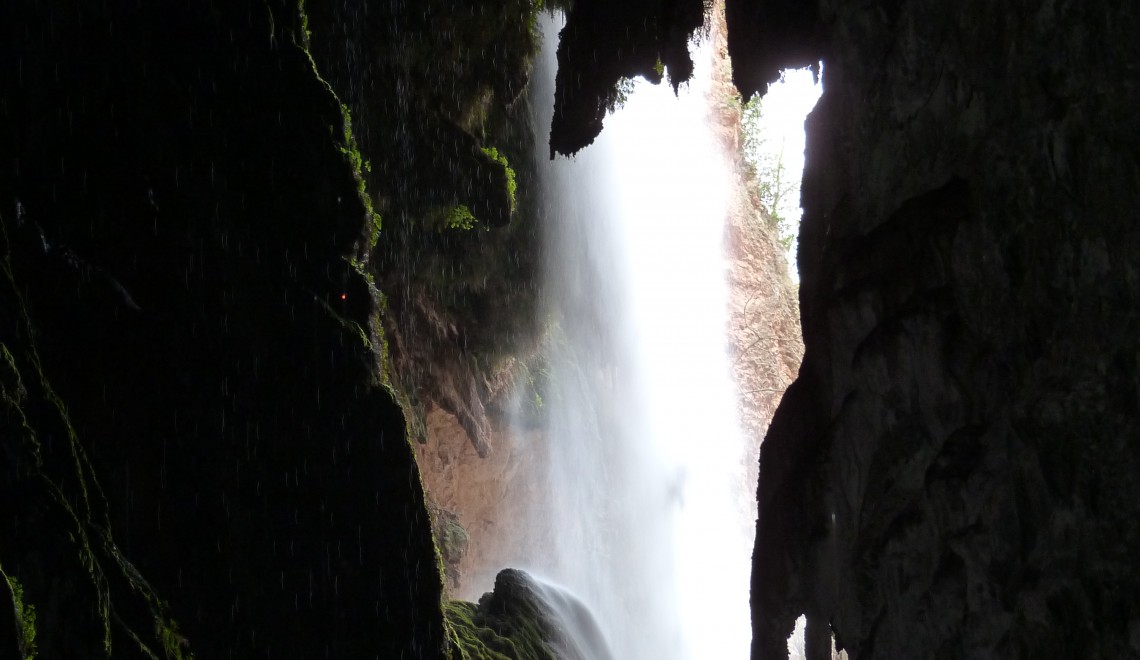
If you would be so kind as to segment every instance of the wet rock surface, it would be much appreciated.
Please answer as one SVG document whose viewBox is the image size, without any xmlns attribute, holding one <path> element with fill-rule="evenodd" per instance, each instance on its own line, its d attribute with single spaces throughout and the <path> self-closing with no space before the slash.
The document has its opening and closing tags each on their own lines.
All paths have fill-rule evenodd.
<svg viewBox="0 0 1140 660">
<path fill-rule="evenodd" d="M 424 441 L 424 411 L 436 405 L 456 416 L 482 456 L 492 452 L 493 418 L 503 412 L 503 398 L 533 352 L 540 332 L 536 282 L 539 265 L 538 229 L 543 211 L 536 198 L 533 105 L 550 101 L 532 99 L 527 85 L 538 46 L 537 6 L 529 0 L 505 0 L 493 3 L 434 0 L 416 3 L 378 3 L 353 0 L 341 3 L 312 3 L 306 6 L 308 39 L 316 66 L 350 112 L 364 167 L 362 176 L 382 220 L 365 269 L 385 296 L 383 322 L 391 381 L 402 395 L 415 440 Z"/>
<path fill-rule="evenodd" d="M 549 442 L 540 431 L 510 426 L 502 422 L 493 427 L 489 452 L 481 456 L 457 418 L 438 407 L 425 415 L 425 442 L 415 444 L 416 457 L 429 499 L 439 510 L 436 520 L 437 530 L 450 533 L 454 540 L 465 539 L 465 543 L 447 544 L 444 535 L 437 533 L 446 568 L 448 594 L 454 598 L 475 600 L 494 583 L 495 576 L 505 566 L 510 566 L 518 557 L 537 556 L 550 551 L 549 531 L 530 523 L 534 512 L 550 498 L 543 482 Z"/>
<path fill-rule="evenodd" d="M 575 596 L 558 586 L 543 582 L 518 569 L 503 569 L 495 578 L 493 591 L 483 594 L 477 604 L 454 601 L 448 605 L 448 621 L 456 630 L 467 658 L 504 657 L 515 660 L 613 660 L 608 644 L 594 616 Z M 460 658 L 458 650 L 453 658 Z"/>
</svg>

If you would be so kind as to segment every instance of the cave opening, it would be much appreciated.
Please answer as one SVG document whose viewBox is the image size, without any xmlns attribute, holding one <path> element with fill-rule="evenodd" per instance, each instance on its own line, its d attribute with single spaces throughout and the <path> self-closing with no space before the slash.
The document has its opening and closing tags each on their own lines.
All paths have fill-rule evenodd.
<svg viewBox="0 0 1140 660">
<path fill-rule="evenodd" d="M 698 470 L 677 461 L 712 458 L 721 416 L 704 397 L 720 387 L 684 373 L 683 327 L 716 325 L 715 295 L 681 296 L 706 245 L 681 200 L 644 213 L 646 225 L 614 223 L 607 213 L 696 187 L 711 167 L 691 157 L 684 177 L 649 173 L 681 151 L 680 124 L 640 120 L 622 129 L 642 90 L 612 120 L 604 115 L 621 77 L 690 79 L 688 36 L 720 1 L 507 0 L 499 2 L 16 2 L 1 7 L 7 56 L 0 64 L 0 371 L 0 525 L 0 657 L 549 657 L 554 627 L 532 615 L 527 589 L 579 620 L 585 598 L 623 638 L 613 640 L 624 657 L 741 654 L 677 633 L 676 620 L 727 622 L 717 596 L 690 595 L 687 574 L 715 587 L 730 562 L 708 554 L 692 573 L 679 569 L 689 541 L 709 542 L 717 515 L 696 518 Z M 779 237 L 740 220 L 763 207 L 731 196 L 725 226 L 726 314 L 728 357 L 710 355 L 696 366 L 734 376 L 744 437 L 764 439 L 760 472 L 751 585 L 752 657 L 785 658 L 796 617 L 805 612 L 806 656 L 824 659 L 831 631 L 851 657 L 1140 657 L 1140 395 L 1140 242 L 1139 42 L 1140 14 L 1117 2 L 984 3 L 723 1 L 737 88 L 751 95 L 786 69 L 828 60 L 828 90 L 811 116 L 797 290 L 782 260 Z M 537 12 L 567 7 L 554 119 L 525 120 Z M 595 142 L 604 118 L 611 143 L 640 131 L 656 135 L 623 166 L 600 142 L 561 167 L 562 202 L 536 210 L 537 141 L 571 154 Z M 582 599 L 508 569 L 493 575 L 497 598 L 474 600 L 492 583 L 474 567 L 541 566 L 560 566 Z M 738 140 L 740 102 L 723 96 L 711 130 L 721 142 Z M 538 341 L 523 322 L 558 312 L 562 325 Z M 541 435 L 556 421 L 573 433 L 561 455 Z M 574 216 L 559 241 L 535 236 L 558 215 Z M 639 454 L 656 424 L 681 439 Z M 556 413 L 582 389 L 606 395 Z M 637 409 L 666 411 L 666 422 L 641 422 Z M 680 256 L 655 258 L 675 238 L 685 238 Z M 555 303 L 546 279 L 577 296 Z"/>
<path fill-rule="evenodd" d="M 496 584 L 496 573 L 505 566 L 519 567 L 576 595 L 593 611 L 616 658 L 747 657 L 751 638 L 748 584 L 751 567 L 759 442 L 782 390 L 793 380 L 801 354 L 793 288 L 774 221 L 757 201 L 756 182 L 741 154 L 744 115 L 716 29 L 692 43 L 695 75 L 677 91 L 639 78 L 623 82 L 621 98 L 597 141 L 571 158 L 545 159 L 545 144 L 537 145 L 544 265 L 540 322 L 548 327 L 543 363 L 522 381 L 515 396 L 516 414 L 481 468 L 495 463 L 494 476 L 468 476 L 467 493 L 481 502 L 454 500 L 469 542 L 453 595 L 473 601 Z M 545 18 L 544 45 L 530 83 L 536 131 L 550 126 L 560 17 Z M 428 493 L 456 487 L 440 485 L 428 467 Z M 502 494 L 488 495 L 488 483 L 503 477 Z M 770 120 L 765 137 L 784 127 Z M 535 429 L 533 408 L 543 409 Z"/>
<path fill-rule="evenodd" d="M 547 399 L 546 505 L 531 509 L 530 526 L 550 526 L 549 546 L 517 559 L 522 566 L 567 586 L 595 610 L 617 658 L 695 658 L 698 650 L 719 657 L 745 657 L 750 639 L 747 581 L 750 569 L 752 484 L 747 483 L 748 452 L 739 425 L 725 344 L 728 319 L 727 264 L 723 248 L 724 218 L 729 206 L 728 164 L 715 139 L 710 121 L 711 51 L 707 43 L 697 48 L 697 72 L 675 97 L 671 88 L 637 79 L 626 85 L 624 102 L 607 119 L 607 130 L 573 159 L 557 159 L 544 170 L 541 185 L 547 213 L 545 290 L 548 314 L 556 320 L 558 341 L 550 354 L 551 389 Z M 553 85 L 553 59 L 544 76 Z M 538 117 L 538 126 L 550 125 L 548 115 Z"/>
<path fill-rule="evenodd" d="M 761 203 L 776 227 L 792 277 L 799 282 L 796 247 L 803 210 L 800 205 L 800 192 L 805 162 L 806 133 L 805 120 L 823 92 L 823 62 L 814 67 L 781 70 L 779 79 L 768 85 L 766 93 L 754 96 L 744 103 L 742 127 L 744 157 L 750 168 Z"/>
</svg>

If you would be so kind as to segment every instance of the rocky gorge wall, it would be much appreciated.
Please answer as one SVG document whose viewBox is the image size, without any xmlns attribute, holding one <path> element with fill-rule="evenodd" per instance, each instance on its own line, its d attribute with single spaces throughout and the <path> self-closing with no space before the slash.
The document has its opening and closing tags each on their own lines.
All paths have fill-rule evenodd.
<svg viewBox="0 0 1140 660">
<path fill-rule="evenodd" d="M 355 264 L 371 230 L 340 106 L 303 47 L 301 15 L 291 2 L 81 2 L 6 2 L 0 9 L 0 437 L 0 620 L 0 654 L 4 657 L 440 657 L 444 649 L 441 584 L 422 493 L 401 410 L 379 382 L 374 291 Z"/>
<path fill-rule="evenodd" d="M 442 518 L 437 519 L 437 537 L 448 534 L 456 544 L 441 544 L 447 566 L 450 594 L 473 601 L 492 584 L 495 573 L 520 557 L 541 557 L 552 552 L 551 531 L 530 522 L 548 518 L 551 507 L 549 486 L 543 483 L 553 449 L 543 407 L 555 393 L 540 391 L 540 402 L 528 423 L 510 423 L 509 416 L 499 415 L 489 426 L 487 450 L 480 454 L 464 424 L 446 410 L 436 407 L 426 414 L 424 441 L 415 448 L 429 500 L 441 510 Z M 747 461 L 738 469 L 741 483 L 756 484 L 758 447 L 783 391 L 794 378 L 802 357 L 797 302 L 772 219 L 762 208 L 741 152 L 741 106 L 731 78 L 722 6 L 718 3 L 707 31 L 711 41 L 712 81 L 706 97 L 707 118 L 735 178 L 729 187 L 731 198 L 724 221 L 724 243 L 728 266 L 731 327 L 727 341 L 735 381 L 740 392 L 740 412 L 746 432 L 753 440 Z M 741 510 L 755 512 L 753 485 L 741 492 Z M 675 314 L 684 315 L 685 309 L 678 307 Z"/>
<path fill-rule="evenodd" d="M 712 85 L 709 92 L 709 118 L 722 152 L 729 163 L 731 199 L 725 223 L 724 248 L 728 263 L 729 303 L 728 349 L 738 400 L 741 430 L 749 439 L 749 456 L 756 456 L 783 393 L 795 378 L 803 356 L 797 292 L 788 272 L 788 264 L 779 242 L 777 222 L 759 200 L 757 183 L 744 158 L 741 98 L 732 81 L 732 66 L 728 53 L 728 37 L 723 1 L 713 2 L 708 32 L 713 51 Z M 749 463 L 745 484 L 757 484 L 758 460 Z M 755 502 L 750 502 L 749 510 L 755 513 Z"/>
<path fill-rule="evenodd" d="M 42 2 L 19 0 L 0 5 L 0 532 L 1 650 L 51 657 L 441 656 L 444 648 L 441 581 L 428 516 L 400 410 L 379 382 L 373 292 L 359 261 L 374 233 L 341 109 L 302 46 L 306 29 L 294 2 Z M 1124 1 L 998 3 L 919 0 L 860 3 L 730 0 L 726 12 L 737 87 L 755 92 L 782 67 L 825 61 L 825 95 L 810 120 L 800 248 L 804 362 L 767 435 L 763 452 L 753 592 L 755 658 L 782 657 L 794 617 L 807 612 L 812 655 L 819 657 L 831 631 L 853 657 L 1137 657 L 1140 653 L 1137 427 L 1137 160 L 1137 11 Z M 683 74 L 683 46 L 702 2 L 624 3 L 578 0 L 570 20 L 578 35 L 560 59 L 564 103 L 556 149 L 575 152 L 596 135 L 616 77 L 653 72 L 658 61 Z M 507 178 L 476 146 L 458 178 Z M 510 210 L 501 186 L 489 186 L 480 202 L 495 223 Z M 469 237 L 448 242 L 452 254 L 469 249 Z M 475 143 L 437 124 L 452 144 Z M 516 81 L 493 76 L 508 96 Z"/>
<path fill-rule="evenodd" d="M 729 1 L 730 45 L 741 90 L 756 90 L 782 66 L 823 59 L 825 94 L 809 119 L 799 254 L 805 358 L 799 377 L 780 405 L 762 452 L 753 595 L 756 658 L 781 657 L 796 614 L 808 613 L 810 652 L 824 658 L 829 626 L 852 657 L 1135 657 L 1140 654 L 1138 395 L 1138 232 L 1133 217 L 1138 193 L 1136 8 L 1115 2 L 949 3 L 919 0 L 868 4 Z M 806 53 L 784 45 L 792 42 L 810 45 Z"/>
<path fill-rule="evenodd" d="M 491 416 L 514 372 L 532 320 L 533 225 L 511 163 L 534 142 L 520 95 L 526 86 L 537 6 L 525 0 L 488 5 L 295 2 L 88 3 L 17 2 L 0 8 L 4 47 L 0 83 L 0 451 L 0 524 L 0 657 L 550 657 L 554 624 L 533 617 L 517 587 L 479 604 L 445 601 L 442 554 L 457 538 L 433 533 L 450 514 L 427 502 L 410 441 L 426 431 L 419 403 L 447 407 L 467 451 L 490 452 Z"/>
</svg>

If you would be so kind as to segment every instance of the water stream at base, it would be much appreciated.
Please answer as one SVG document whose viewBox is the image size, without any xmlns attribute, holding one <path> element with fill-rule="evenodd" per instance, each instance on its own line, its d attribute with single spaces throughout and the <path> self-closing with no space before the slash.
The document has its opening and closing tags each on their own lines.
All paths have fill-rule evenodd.
<svg viewBox="0 0 1140 660">
<path fill-rule="evenodd" d="M 636 660 L 747 658 L 750 638 L 748 595 L 753 520 L 744 502 L 756 489 L 746 482 L 744 462 L 751 460 L 738 427 L 735 396 L 726 355 L 727 296 L 722 234 L 729 193 L 726 165 L 706 121 L 709 56 L 700 51 L 695 79 L 677 98 L 669 87 L 638 83 L 622 109 L 608 118 L 601 138 L 575 158 L 551 161 L 541 174 L 547 228 L 545 288 L 549 315 L 559 321 L 550 353 L 551 391 L 546 395 L 547 493 L 527 524 L 540 527 L 549 541 L 540 556 L 519 557 L 518 565 L 568 588 L 592 608 L 617 658 Z M 533 78 L 540 131 L 549 126 L 559 19 L 550 19 L 544 29 L 546 44 Z"/>
</svg>

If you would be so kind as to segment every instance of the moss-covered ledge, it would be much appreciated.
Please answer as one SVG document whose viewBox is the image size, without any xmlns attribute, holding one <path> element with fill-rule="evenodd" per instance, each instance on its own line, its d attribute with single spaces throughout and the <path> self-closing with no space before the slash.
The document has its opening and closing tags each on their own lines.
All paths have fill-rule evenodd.
<svg viewBox="0 0 1140 660">
<path fill-rule="evenodd" d="M 450 601 L 445 607 L 449 638 L 451 642 L 451 660 L 611 660 L 612 656 L 602 633 L 592 614 L 582 602 L 559 587 L 542 582 L 519 569 L 504 569 L 496 577 L 494 590 L 483 595 L 477 604 L 463 601 Z"/>
</svg>

